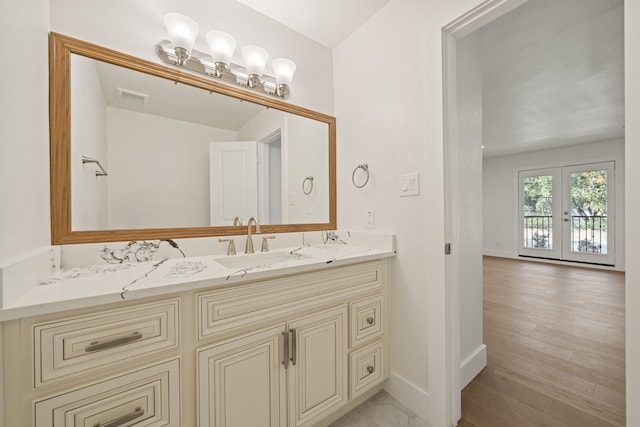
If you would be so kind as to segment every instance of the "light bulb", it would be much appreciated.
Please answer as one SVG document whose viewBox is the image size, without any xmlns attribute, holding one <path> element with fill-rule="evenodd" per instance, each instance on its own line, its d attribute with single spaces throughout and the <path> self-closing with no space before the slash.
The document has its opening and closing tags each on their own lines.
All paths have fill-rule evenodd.
<svg viewBox="0 0 640 427">
<path fill-rule="evenodd" d="M 268 56 L 267 51 L 259 47 L 255 46 L 246 46 L 242 48 L 242 54 L 248 74 L 253 75 L 262 76 L 265 67 L 267 62 Z"/>
<path fill-rule="evenodd" d="M 296 64 L 292 61 L 288 59 L 284 58 L 277 58 L 272 61 L 272 67 L 275 74 L 276 84 L 283 84 L 290 85 L 292 81 L 294 74 L 296 70 Z"/>
<path fill-rule="evenodd" d="M 236 40 L 230 35 L 221 31 L 209 31 L 206 36 L 210 52 L 214 63 L 223 63 L 228 66 L 230 64 L 236 45 Z"/>
</svg>

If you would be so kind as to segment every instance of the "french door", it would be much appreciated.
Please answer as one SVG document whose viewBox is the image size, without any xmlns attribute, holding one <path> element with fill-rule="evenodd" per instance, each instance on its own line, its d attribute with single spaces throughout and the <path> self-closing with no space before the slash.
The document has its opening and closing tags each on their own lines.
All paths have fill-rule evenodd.
<svg viewBox="0 0 640 427">
<path fill-rule="evenodd" d="M 615 264 L 614 225 L 614 207 L 615 161 L 542 169 L 519 171 L 519 255 L 598 264 L 611 265 Z"/>
</svg>

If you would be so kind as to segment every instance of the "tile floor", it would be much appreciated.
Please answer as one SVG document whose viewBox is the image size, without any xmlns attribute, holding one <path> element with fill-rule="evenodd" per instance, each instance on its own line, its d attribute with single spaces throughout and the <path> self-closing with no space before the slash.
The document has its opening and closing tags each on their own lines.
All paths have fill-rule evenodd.
<svg viewBox="0 0 640 427">
<path fill-rule="evenodd" d="M 384 391 L 381 391 L 333 423 L 328 427 L 428 427 L 427 423 L 406 408 Z"/>
</svg>

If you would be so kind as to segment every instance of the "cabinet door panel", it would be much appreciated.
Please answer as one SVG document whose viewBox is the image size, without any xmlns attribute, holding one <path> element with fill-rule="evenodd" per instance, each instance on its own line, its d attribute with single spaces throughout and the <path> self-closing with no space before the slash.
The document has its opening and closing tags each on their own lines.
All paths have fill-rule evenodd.
<svg viewBox="0 0 640 427">
<path fill-rule="evenodd" d="M 316 421 L 326 415 L 325 409 L 337 407 L 347 400 L 347 383 L 346 379 L 347 359 L 347 327 L 346 323 L 347 315 L 347 307 L 340 307 L 289 323 L 289 328 L 295 336 L 295 344 L 292 350 L 292 362 L 295 358 L 295 365 L 291 365 L 289 369 L 290 411 L 290 426 L 312 425 Z"/>
<path fill-rule="evenodd" d="M 281 425 L 280 398 L 284 388 L 285 372 L 281 362 L 282 333 L 286 329 L 281 325 L 198 350 L 199 412 L 199 425 L 221 427 L 276 427 Z"/>
</svg>

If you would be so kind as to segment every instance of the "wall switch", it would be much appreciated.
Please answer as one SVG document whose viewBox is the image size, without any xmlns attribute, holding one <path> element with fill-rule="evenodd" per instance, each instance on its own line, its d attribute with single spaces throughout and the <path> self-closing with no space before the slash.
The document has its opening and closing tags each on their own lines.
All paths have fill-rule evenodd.
<svg viewBox="0 0 640 427">
<path fill-rule="evenodd" d="M 289 192 L 289 196 L 288 201 L 289 206 L 295 206 L 296 204 L 296 196 L 297 196 L 296 192 Z"/>
<path fill-rule="evenodd" d="M 399 176 L 399 196 L 415 196 L 420 194 L 419 183 L 419 172 L 413 172 L 415 173 L 406 174 Z"/>
<path fill-rule="evenodd" d="M 365 212 L 365 220 L 366 228 L 372 229 L 375 228 L 375 210 L 373 209 L 366 209 Z"/>
</svg>

